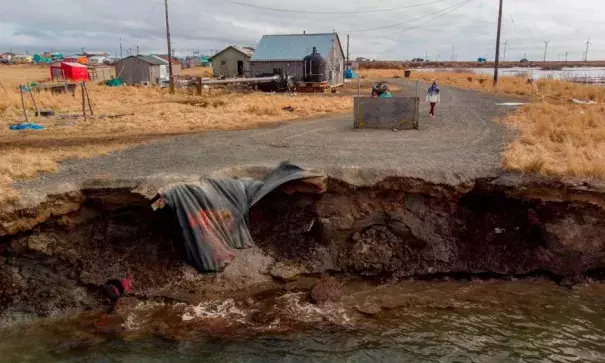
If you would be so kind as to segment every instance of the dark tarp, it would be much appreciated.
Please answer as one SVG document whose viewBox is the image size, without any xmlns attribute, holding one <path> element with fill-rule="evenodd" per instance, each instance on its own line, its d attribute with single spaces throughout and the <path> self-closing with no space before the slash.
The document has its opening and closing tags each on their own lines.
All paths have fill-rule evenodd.
<svg viewBox="0 0 605 363">
<path fill-rule="evenodd" d="M 205 179 L 200 185 L 188 184 L 179 184 L 160 194 L 165 203 L 175 212 L 181 229 L 184 241 L 184 248 L 187 260 L 191 265 L 201 271 L 220 271 L 230 263 L 235 257 L 231 249 L 253 248 L 254 244 L 246 222 L 246 217 L 251 207 L 270 192 L 291 181 L 318 178 L 322 178 L 320 174 L 304 170 L 294 165 L 283 163 L 262 181 L 256 181 L 249 179 Z M 323 180 L 321 185 L 316 188 L 317 193 L 324 191 Z"/>
</svg>

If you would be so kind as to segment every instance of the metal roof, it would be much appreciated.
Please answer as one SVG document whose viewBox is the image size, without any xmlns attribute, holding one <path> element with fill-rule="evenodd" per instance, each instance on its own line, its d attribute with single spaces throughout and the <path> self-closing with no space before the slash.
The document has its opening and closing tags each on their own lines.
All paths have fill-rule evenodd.
<svg viewBox="0 0 605 363">
<path fill-rule="evenodd" d="M 254 52 L 254 49 L 249 47 L 245 47 L 235 46 L 232 45 L 225 48 L 211 57 L 210 59 L 216 57 L 227 50 L 232 48 L 238 51 L 246 56 L 251 57 Z"/>
<path fill-rule="evenodd" d="M 158 57 L 145 55 L 138 55 L 134 56 L 135 55 L 127 57 L 122 59 L 136 58 L 141 60 L 149 64 L 154 65 L 166 65 L 169 63 Z"/>
<path fill-rule="evenodd" d="M 324 57 L 328 57 L 332 48 L 333 42 L 339 40 L 337 33 L 326 33 L 324 34 L 303 34 L 281 35 L 264 35 L 256 49 L 256 50 L 250 61 L 302 61 L 304 57 L 312 53 L 313 46 L 317 48 L 317 52 Z"/>
</svg>

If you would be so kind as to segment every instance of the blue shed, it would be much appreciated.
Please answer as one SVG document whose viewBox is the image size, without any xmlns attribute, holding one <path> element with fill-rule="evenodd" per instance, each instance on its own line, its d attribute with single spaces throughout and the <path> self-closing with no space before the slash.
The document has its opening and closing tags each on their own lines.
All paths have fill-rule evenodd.
<svg viewBox="0 0 605 363">
<path fill-rule="evenodd" d="M 344 76 L 345 57 L 338 34 L 334 33 L 310 34 L 301 34 L 273 35 L 264 35 L 258 45 L 255 52 L 250 60 L 250 69 L 253 76 L 259 76 L 265 74 L 273 74 L 275 70 L 280 69 L 301 78 L 303 76 L 304 58 L 312 53 L 314 47 L 326 61 L 326 68 L 324 79 L 331 86 L 344 84 Z"/>
</svg>

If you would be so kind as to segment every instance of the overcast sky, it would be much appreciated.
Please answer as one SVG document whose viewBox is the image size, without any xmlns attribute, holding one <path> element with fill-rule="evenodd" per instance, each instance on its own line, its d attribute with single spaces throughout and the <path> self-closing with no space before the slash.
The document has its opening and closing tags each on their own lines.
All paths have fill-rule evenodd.
<svg viewBox="0 0 605 363">
<path fill-rule="evenodd" d="M 469 60 L 481 57 L 494 58 L 498 0 L 472 0 L 464 5 L 464 0 L 332 0 L 236 0 L 243 3 L 292 10 L 331 12 L 367 11 L 398 8 L 419 4 L 434 3 L 428 5 L 399 10 L 359 14 L 315 14 L 293 13 L 256 9 L 226 2 L 222 0 L 169 0 L 171 28 L 174 47 L 179 54 L 188 53 L 187 49 L 199 48 L 202 54 L 210 53 L 210 49 L 220 49 L 230 44 L 255 46 L 263 34 L 327 32 L 338 31 L 344 44 L 348 33 L 351 37 L 351 57 L 363 56 L 380 59 L 407 59 L 415 57 L 448 60 L 454 55 L 458 60 Z M 0 51 L 33 52 L 48 51 L 79 52 L 82 47 L 89 51 L 106 51 L 114 55 L 119 51 L 120 38 L 125 49 L 140 47 L 141 53 L 166 53 L 164 0 L 105 0 L 99 1 L 77 0 L 0 0 Z M 547 57 L 550 60 L 564 59 L 566 51 L 570 60 L 581 60 L 587 38 L 591 37 L 589 59 L 605 59 L 605 37 L 602 23 L 605 18 L 605 7 L 602 0 L 504 0 L 502 44 L 508 40 L 507 59 L 518 60 L 526 54 L 529 59 L 542 59 L 544 50 L 544 40 L 550 40 Z"/>
</svg>

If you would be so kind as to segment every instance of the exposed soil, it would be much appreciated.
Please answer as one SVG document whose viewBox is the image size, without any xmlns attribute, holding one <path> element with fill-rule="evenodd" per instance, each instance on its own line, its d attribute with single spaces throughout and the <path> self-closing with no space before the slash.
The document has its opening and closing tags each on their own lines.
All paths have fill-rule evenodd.
<svg viewBox="0 0 605 363">
<path fill-rule="evenodd" d="M 432 184 L 416 179 L 392 178 L 369 187 L 356 187 L 331 178 L 325 194 L 271 194 L 254 207 L 250 214 L 250 229 L 259 248 L 237 251 L 236 262 L 220 273 L 201 274 L 183 262 L 180 252 L 181 240 L 172 214 L 166 209 L 153 213 L 148 199 L 127 189 L 94 189 L 55 196 L 31 209 L 6 212 L 1 216 L 0 241 L 0 325 L 9 324 L 16 319 L 55 315 L 71 310 L 105 308 L 111 302 L 98 290 L 107 280 L 131 277 L 135 281 L 133 295 L 140 299 L 198 302 L 220 296 L 240 299 L 274 289 L 313 291 L 311 298 L 319 302 L 338 299 L 340 285 L 331 279 L 323 280 L 313 287 L 318 278 L 334 275 L 352 275 L 381 280 L 488 274 L 501 277 L 543 274 L 562 283 L 578 283 L 590 278 L 602 278 L 605 267 L 605 194 L 580 186 L 527 184 L 523 185 L 484 180 L 455 187 Z"/>
</svg>

